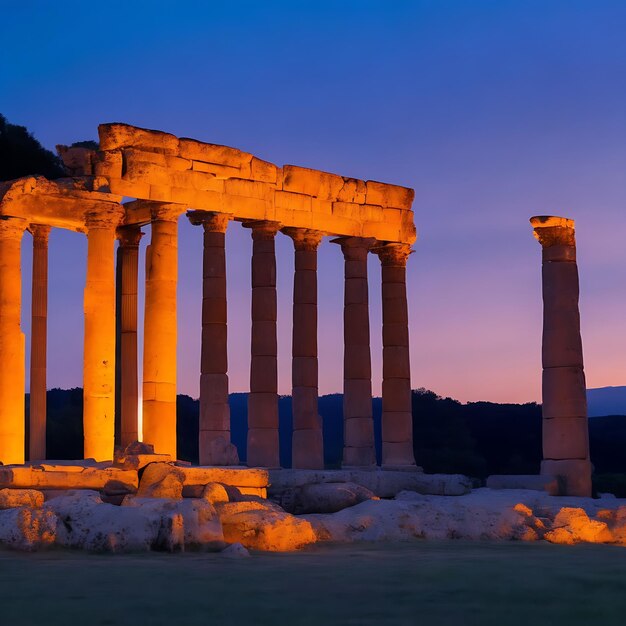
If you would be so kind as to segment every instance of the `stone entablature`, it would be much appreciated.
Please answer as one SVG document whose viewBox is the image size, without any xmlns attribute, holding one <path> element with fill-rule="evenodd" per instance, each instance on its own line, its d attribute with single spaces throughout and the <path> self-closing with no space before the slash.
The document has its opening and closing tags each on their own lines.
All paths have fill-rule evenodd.
<svg viewBox="0 0 626 626">
<path fill-rule="evenodd" d="M 365 181 L 292 165 L 280 167 L 234 148 L 201 142 L 160 132 L 115 123 L 99 125 L 100 151 L 86 159 L 86 163 L 93 164 L 94 175 L 108 179 L 112 193 L 139 199 L 180 204 L 188 207 L 232 214 L 236 220 L 265 220 L 279 222 L 286 227 L 311 228 L 340 236 L 374 237 L 378 240 L 412 244 L 416 238 L 412 206 L 414 191 L 408 188 L 372 181 Z M 150 223 L 150 216 L 138 210 L 128 210 L 125 223 Z"/>
</svg>

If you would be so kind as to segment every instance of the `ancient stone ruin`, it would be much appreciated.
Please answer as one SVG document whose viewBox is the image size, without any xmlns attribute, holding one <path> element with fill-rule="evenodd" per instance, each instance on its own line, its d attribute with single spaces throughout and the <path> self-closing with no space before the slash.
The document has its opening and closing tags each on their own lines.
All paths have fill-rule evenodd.
<svg viewBox="0 0 626 626">
<path fill-rule="evenodd" d="M 326 236 L 341 247 L 345 262 L 344 331 L 344 468 L 375 468 L 370 359 L 367 260 L 370 251 L 379 257 L 382 267 L 383 336 L 382 427 L 382 466 L 386 469 L 416 469 L 413 455 L 406 266 L 416 235 L 412 206 L 414 190 L 380 182 L 360 180 L 291 165 L 279 167 L 240 150 L 116 123 L 99 126 L 100 149 L 58 148 L 71 177 L 52 181 L 39 177 L 23 178 L 0 185 L 0 459 L 6 466 L 25 463 L 25 346 L 20 324 L 21 290 L 20 243 L 26 229 L 33 237 L 30 437 L 28 459 L 45 460 L 46 383 L 47 245 L 50 228 L 63 228 L 86 234 L 88 244 L 86 284 L 84 294 L 84 456 L 97 462 L 114 459 L 116 372 L 119 382 L 122 447 L 139 439 L 138 424 L 137 326 L 138 252 L 142 226 L 149 225 L 151 239 L 146 254 L 146 269 L 142 397 L 143 440 L 169 459 L 176 459 L 176 350 L 177 220 L 183 213 L 202 230 L 204 244 L 199 446 L 201 466 L 237 465 L 239 458 L 231 442 L 228 397 L 225 231 L 234 221 L 249 229 L 252 237 L 252 322 L 247 454 L 248 466 L 271 468 L 279 467 L 276 319 L 276 273 L 275 238 L 279 232 L 292 238 L 295 254 L 292 375 L 293 429 L 293 469 L 323 470 L 322 430 L 318 407 L 317 312 L 317 248 Z M 544 248 L 544 475 L 562 477 L 565 494 L 590 495 L 590 471 L 577 301 L 578 289 L 572 221 L 561 218 L 532 218 L 535 231 Z M 121 358 L 116 361 L 116 334 Z M 114 253 L 117 238 L 117 277 Z"/>
</svg>

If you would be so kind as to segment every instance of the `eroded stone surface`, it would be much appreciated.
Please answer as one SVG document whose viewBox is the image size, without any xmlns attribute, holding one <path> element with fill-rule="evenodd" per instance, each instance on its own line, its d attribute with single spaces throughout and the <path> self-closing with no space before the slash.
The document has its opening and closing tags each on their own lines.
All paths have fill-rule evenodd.
<svg viewBox="0 0 626 626">
<path fill-rule="evenodd" d="M 30 489 L 6 489 L 0 489 L 0 510 L 21 507 L 26 507 L 34 509 L 42 507 L 44 502 L 44 495 L 41 491 Z"/>
</svg>

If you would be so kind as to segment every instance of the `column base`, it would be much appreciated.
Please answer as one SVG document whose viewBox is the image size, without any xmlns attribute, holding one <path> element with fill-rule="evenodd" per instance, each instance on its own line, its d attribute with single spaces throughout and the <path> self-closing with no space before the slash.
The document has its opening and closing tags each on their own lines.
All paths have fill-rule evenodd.
<svg viewBox="0 0 626 626">
<path fill-rule="evenodd" d="M 591 497 L 592 493 L 592 482 L 591 478 L 593 469 L 591 462 L 587 459 L 566 459 L 558 460 L 546 459 L 541 462 L 541 467 L 540 474 L 546 476 L 556 476 L 562 484 L 562 491 L 561 495 L 585 497 Z"/>
</svg>

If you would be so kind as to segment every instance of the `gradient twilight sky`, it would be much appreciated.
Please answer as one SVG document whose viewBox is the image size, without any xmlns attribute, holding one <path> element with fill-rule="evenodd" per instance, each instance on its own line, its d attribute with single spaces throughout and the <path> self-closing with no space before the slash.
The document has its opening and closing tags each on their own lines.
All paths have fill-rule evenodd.
<svg viewBox="0 0 626 626">
<path fill-rule="evenodd" d="M 626 384 L 626 5 L 622 0 L 245 1 L 116 1 L 99 2 L 3 0 L 0 27 L 0 111 L 13 123 L 26 125 L 45 146 L 96 138 L 97 123 L 119 121 L 241 148 L 280 165 L 288 163 L 414 187 L 418 239 L 408 272 L 413 387 L 424 387 L 462 400 L 527 401 L 540 399 L 541 286 L 539 248 L 527 220 L 534 214 L 560 214 L 577 220 L 582 326 L 588 387 Z M 86 239 L 82 235 L 56 230 L 50 241 L 49 387 L 82 385 L 82 292 L 85 274 Z M 202 232 L 180 219 L 179 342 L 179 391 L 198 396 Z M 248 390 L 251 239 L 248 231 L 233 223 L 227 237 L 231 391 Z M 340 249 L 324 241 L 319 254 L 320 393 L 341 390 L 343 267 Z M 290 392 L 291 309 L 293 257 L 291 240 L 277 236 L 279 311 L 279 383 L 281 394 Z M 381 361 L 380 269 L 377 257 L 370 258 L 370 297 L 374 392 L 380 393 Z M 24 237 L 24 331 L 29 334 L 31 241 Z"/>
</svg>

